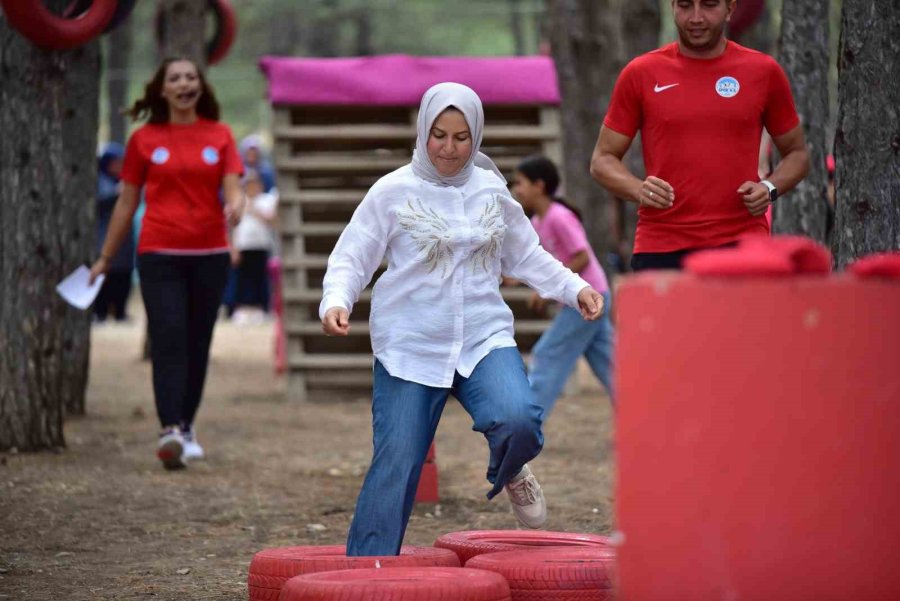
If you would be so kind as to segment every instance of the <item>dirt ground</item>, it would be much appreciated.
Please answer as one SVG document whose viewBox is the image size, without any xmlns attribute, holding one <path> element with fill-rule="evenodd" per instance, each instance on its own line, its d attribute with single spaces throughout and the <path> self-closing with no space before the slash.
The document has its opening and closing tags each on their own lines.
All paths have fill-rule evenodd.
<svg viewBox="0 0 900 601">
<path fill-rule="evenodd" d="M 86 417 L 70 419 L 66 425 L 67 449 L 59 453 L 0 455 L 0 600 L 246 600 L 246 575 L 253 553 L 269 546 L 343 544 L 355 501 L 371 452 L 369 398 L 300 403 L 285 401 L 285 379 L 273 375 L 271 353 L 272 325 L 241 327 L 222 322 L 217 326 L 205 398 L 195 427 L 209 457 L 180 472 L 164 472 L 155 457 L 156 418 L 152 398 L 149 363 L 138 360 L 144 323 L 139 318 L 127 325 L 100 325 L 93 328 L 91 370 Z M 545 491 L 549 509 L 548 529 L 597 533 L 610 531 L 612 476 L 610 412 L 605 394 L 583 365 L 576 376 L 577 394 L 561 398 L 545 429 L 546 444 L 542 455 L 531 464 Z M 416 506 L 405 543 L 429 546 L 441 533 L 465 529 L 516 528 L 505 494 L 488 503 L 485 499 L 487 446 L 457 402 L 449 402 L 436 437 L 442 502 Z"/>
</svg>

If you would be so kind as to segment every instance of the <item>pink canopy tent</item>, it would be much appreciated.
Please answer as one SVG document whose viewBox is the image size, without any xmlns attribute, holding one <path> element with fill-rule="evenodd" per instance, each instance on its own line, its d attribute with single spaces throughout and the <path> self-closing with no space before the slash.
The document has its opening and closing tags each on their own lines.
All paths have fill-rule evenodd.
<svg viewBox="0 0 900 601">
<path fill-rule="evenodd" d="M 554 64 L 548 56 L 480 58 L 462 57 L 415 57 L 403 55 L 349 58 L 311 58 L 263 57 L 259 63 L 268 80 L 270 102 L 277 105 L 327 105 L 416 106 L 427 88 L 439 82 L 451 81 L 468 85 L 478 93 L 484 104 L 526 104 L 559 105 L 560 97 Z"/>
</svg>

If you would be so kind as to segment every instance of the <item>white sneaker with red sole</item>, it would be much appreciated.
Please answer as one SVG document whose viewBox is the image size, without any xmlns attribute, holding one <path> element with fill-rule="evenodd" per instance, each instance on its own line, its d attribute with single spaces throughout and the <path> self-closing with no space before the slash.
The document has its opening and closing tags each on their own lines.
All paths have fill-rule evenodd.
<svg viewBox="0 0 900 601">
<path fill-rule="evenodd" d="M 182 433 L 177 429 L 172 429 L 163 433 L 158 440 L 157 456 L 162 463 L 164 468 L 168 470 L 176 470 L 186 467 L 183 455 L 184 454 L 185 442 Z"/>
</svg>

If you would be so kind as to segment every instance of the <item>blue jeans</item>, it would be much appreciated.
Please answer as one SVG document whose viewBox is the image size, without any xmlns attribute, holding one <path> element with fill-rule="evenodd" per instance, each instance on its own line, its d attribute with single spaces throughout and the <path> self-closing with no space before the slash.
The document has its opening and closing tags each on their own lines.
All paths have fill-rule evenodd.
<svg viewBox="0 0 900 601">
<path fill-rule="evenodd" d="M 456 374 L 452 388 L 430 387 L 391 376 L 377 359 L 374 366 L 373 425 L 374 455 L 358 499 L 348 538 L 347 556 L 395 555 L 399 552 L 413 505 L 421 471 L 448 396 L 453 393 L 474 421 L 473 429 L 484 434 L 491 449 L 486 479 L 494 485 L 487 496 L 491 499 L 529 461 L 538 455 L 542 447 L 542 411 L 536 403 L 528 382 L 525 367 L 517 348 L 501 348 L 493 351 L 480 361 L 468 379 Z"/>
<path fill-rule="evenodd" d="M 595 375 L 606 388 L 612 402 L 614 398 L 612 371 L 614 329 L 609 319 L 610 295 L 607 291 L 604 295 L 605 307 L 604 315 L 595 322 L 585 321 L 577 310 L 564 306 L 550 326 L 543 334 L 532 350 L 529 379 L 539 405 L 543 408 L 546 421 L 576 364 L 579 357 L 584 356 Z"/>
</svg>

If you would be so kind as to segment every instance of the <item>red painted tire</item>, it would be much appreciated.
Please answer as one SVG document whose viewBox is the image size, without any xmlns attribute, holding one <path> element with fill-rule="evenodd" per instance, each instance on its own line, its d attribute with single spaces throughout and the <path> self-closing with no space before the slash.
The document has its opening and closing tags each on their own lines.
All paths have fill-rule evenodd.
<svg viewBox="0 0 900 601">
<path fill-rule="evenodd" d="M 298 546 L 266 549 L 255 554 L 250 565 L 248 577 L 249 597 L 251 601 L 278 601 L 280 590 L 289 579 L 299 575 L 337 570 L 360 569 L 378 567 L 459 567 L 461 563 L 455 553 L 446 549 L 427 547 L 402 546 L 400 556 L 368 557 L 346 557 L 344 545 L 331 546 Z"/>
<path fill-rule="evenodd" d="M 227 54 L 234 42 L 237 31 L 237 16 L 229 0 L 210 0 L 210 7 L 213 11 L 216 24 L 213 37 L 207 47 L 207 61 L 209 65 L 213 65 L 221 61 Z"/>
<path fill-rule="evenodd" d="M 212 38 L 207 42 L 205 51 L 208 65 L 213 65 L 221 61 L 227 54 L 234 42 L 237 32 L 237 16 L 229 0 L 207 0 L 207 8 L 212 12 L 215 22 Z M 162 40 L 165 35 L 166 24 L 163 19 L 161 10 L 157 10 L 155 17 L 155 32 L 157 47 L 161 47 Z"/>
<path fill-rule="evenodd" d="M 401 568 L 367 569 L 325 572 L 300 576 L 291 579 L 283 588 L 280 601 L 506 601 L 511 601 L 509 587 L 503 577 L 496 573 L 480 570 L 460 568 L 425 568 L 407 567 Z"/>
<path fill-rule="evenodd" d="M 59 17 L 50 12 L 39 0 L 0 0 L 0 5 L 10 26 L 39 47 L 54 50 L 65 50 L 81 46 L 102 33 L 115 14 L 117 6 L 117 0 L 94 0 L 89 9 L 74 19 Z"/>
<path fill-rule="evenodd" d="M 463 565 L 471 558 L 482 554 L 506 551 L 524 550 L 529 548 L 542 547 L 574 546 L 579 547 L 610 547 L 611 543 L 608 537 L 598 535 L 534 530 L 485 530 L 481 531 L 463 531 L 450 533 L 440 536 L 434 543 L 435 547 L 453 550 Z"/>
<path fill-rule="evenodd" d="M 858 277 L 876 277 L 900 279 L 900 252 L 896 251 L 879 253 L 866 256 L 859 259 L 847 266 L 847 271 Z"/>
<path fill-rule="evenodd" d="M 615 551 L 611 548 L 569 547 L 559 547 L 537 550 L 501 552 L 479 555 L 466 563 L 466 567 L 495 572 L 505 578 L 509 586 L 512 601 L 573 601 L 577 600 L 606 601 L 614 598 L 613 576 L 615 565 Z"/>
</svg>

